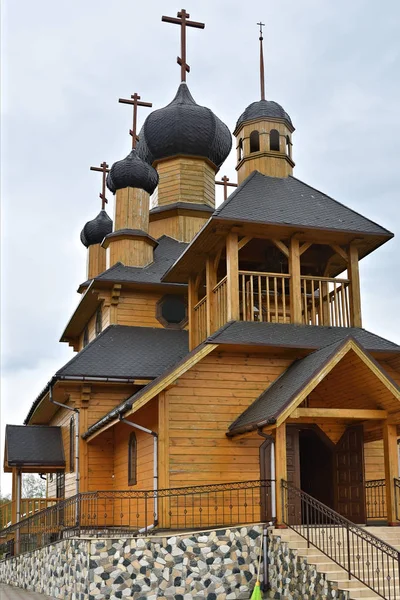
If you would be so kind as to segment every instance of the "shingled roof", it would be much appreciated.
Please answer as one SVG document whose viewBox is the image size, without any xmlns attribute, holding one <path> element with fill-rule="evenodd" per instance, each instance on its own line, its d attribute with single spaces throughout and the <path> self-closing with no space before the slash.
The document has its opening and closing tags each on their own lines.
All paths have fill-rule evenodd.
<svg viewBox="0 0 400 600">
<path fill-rule="evenodd" d="M 388 340 L 361 328 L 333 327 L 260 322 L 231 321 L 207 339 L 207 343 L 220 344 L 233 344 L 273 346 L 289 348 L 318 349 L 342 340 L 349 336 L 353 337 L 360 344 L 369 351 L 384 352 L 400 352 L 400 346 Z"/>
<path fill-rule="evenodd" d="M 266 176 L 255 170 L 229 197 L 226 201 L 215 210 L 213 217 L 250 222 L 265 223 L 271 223 L 283 225 L 296 225 L 304 227 L 313 227 L 352 232 L 380 235 L 393 235 L 387 230 L 314 188 L 292 176 L 284 178 Z"/>
<path fill-rule="evenodd" d="M 188 331 L 156 328 L 110 325 L 88 345 L 55 374 L 56 378 L 90 377 L 127 378 L 155 378 L 165 370 L 188 353 Z"/>
<path fill-rule="evenodd" d="M 158 239 L 158 245 L 154 251 L 154 261 L 146 267 L 134 267 L 126 266 L 119 262 L 96 277 L 94 281 L 130 282 L 135 283 L 148 283 L 157 284 L 164 283 L 160 280 L 164 274 L 174 263 L 186 248 L 188 244 L 176 240 L 165 235 Z M 89 285 L 91 280 L 88 280 L 80 285 L 79 291 Z"/>
<path fill-rule="evenodd" d="M 34 426 L 6 425 L 5 437 L 6 453 L 5 459 L 8 467 L 17 466 L 44 466 L 65 467 L 65 461 L 63 445 L 62 441 L 61 428 L 56 426 Z"/>
</svg>

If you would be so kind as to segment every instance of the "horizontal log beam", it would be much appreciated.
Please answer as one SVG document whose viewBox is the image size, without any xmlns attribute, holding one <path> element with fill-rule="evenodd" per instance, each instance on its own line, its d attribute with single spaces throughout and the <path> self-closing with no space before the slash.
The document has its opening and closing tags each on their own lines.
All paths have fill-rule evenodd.
<svg viewBox="0 0 400 600">
<path fill-rule="evenodd" d="M 290 415 L 291 419 L 303 418 L 339 419 L 354 419 L 361 420 L 378 419 L 378 420 L 387 418 L 387 411 L 383 410 L 357 409 L 339 409 L 317 408 L 296 408 Z"/>
</svg>

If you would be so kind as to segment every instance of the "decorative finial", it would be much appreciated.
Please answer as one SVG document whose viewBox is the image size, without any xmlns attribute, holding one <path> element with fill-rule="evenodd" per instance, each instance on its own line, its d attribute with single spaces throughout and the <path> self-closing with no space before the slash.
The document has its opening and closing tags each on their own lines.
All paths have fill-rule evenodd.
<svg viewBox="0 0 400 600">
<path fill-rule="evenodd" d="M 265 80 L 264 67 L 263 44 L 263 32 L 262 28 L 266 25 L 260 21 L 260 22 L 256 24 L 259 25 L 260 29 L 259 35 L 260 47 L 260 76 L 261 96 L 261 100 L 265 100 Z"/>
<path fill-rule="evenodd" d="M 140 106 L 148 107 L 152 107 L 152 103 L 144 102 L 139 101 L 141 97 L 135 92 L 131 97 L 131 99 L 124 99 L 120 98 L 118 103 L 130 104 L 128 105 L 133 105 L 133 123 L 132 128 L 129 132 L 132 137 L 132 149 L 136 148 L 136 144 L 139 138 L 137 136 L 137 107 Z"/>
<path fill-rule="evenodd" d="M 181 57 L 177 57 L 177 62 L 181 67 L 181 82 L 186 82 L 186 72 L 190 72 L 190 67 L 186 61 L 186 27 L 188 26 L 196 28 L 204 29 L 206 24 L 187 20 L 190 18 L 190 14 L 185 11 L 187 10 L 183 9 L 176 14 L 178 18 L 174 18 L 166 16 L 162 16 L 162 21 L 170 23 L 177 24 L 181 26 Z"/>
<path fill-rule="evenodd" d="M 109 166 L 104 160 L 100 165 L 100 167 L 95 167 L 91 166 L 89 170 L 100 172 L 102 172 L 102 191 L 99 195 L 102 201 L 102 210 L 106 209 L 105 208 L 105 204 L 109 202 L 108 201 L 105 194 L 106 194 L 106 175 L 109 171 Z"/>
</svg>

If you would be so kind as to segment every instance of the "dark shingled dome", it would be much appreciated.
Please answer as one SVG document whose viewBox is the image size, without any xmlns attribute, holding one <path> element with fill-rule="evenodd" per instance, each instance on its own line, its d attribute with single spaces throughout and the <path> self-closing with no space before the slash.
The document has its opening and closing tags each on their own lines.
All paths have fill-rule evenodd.
<svg viewBox="0 0 400 600">
<path fill-rule="evenodd" d="M 135 148 L 134 148 L 126 158 L 113 164 L 107 177 L 107 186 L 114 194 L 118 190 L 127 187 L 137 188 L 145 190 L 149 194 L 153 193 L 158 184 L 158 174 L 154 168 L 149 164 L 140 158 Z"/>
<path fill-rule="evenodd" d="M 288 115 L 281 105 L 273 101 L 263 100 L 259 100 L 249 105 L 241 115 L 237 121 L 236 128 L 243 123 L 256 119 L 265 118 L 278 118 L 286 120 L 289 124 L 293 126 L 290 116 Z"/>
<path fill-rule="evenodd" d="M 187 155 L 203 157 L 207 158 L 218 168 L 227 157 L 232 147 L 232 138 L 228 128 L 210 109 L 197 105 L 189 91 L 186 83 L 181 83 L 174 99 L 169 105 L 153 112 L 148 116 L 139 135 L 138 154 L 147 162 L 151 164 L 156 160 L 179 155 Z"/>
<path fill-rule="evenodd" d="M 112 220 L 108 215 L 105 210 L 101 210 L 96 218 L 86 223 L 80 235 L 81 243 L 88 248 L 88 247 L 92 245 L 101 243 L 105 237 L 112 232 L 113 224 Z"/>
</svg>

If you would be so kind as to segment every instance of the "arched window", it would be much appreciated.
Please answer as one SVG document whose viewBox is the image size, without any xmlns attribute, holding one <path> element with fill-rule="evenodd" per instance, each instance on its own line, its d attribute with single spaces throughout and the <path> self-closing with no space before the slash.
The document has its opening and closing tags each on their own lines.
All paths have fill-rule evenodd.
<svg viewBox="0 0 400 600">
<path fill-rule="evenodd" d="M 101 307 L 99 307 L 96 313 L 95 329 L 96 337 L 102 330 L 102 311 Z"/>
<path fill-rule="evenodd" d="M 279 151 L 280 149 L 280 138 L 279 133 L 277 130 L 273 129 L 270 132 L 270 150 L 273 151 Z"/>
<path fill-rule="evenodd" d="M 243 156 L 243 142 L 242 138 L 239 139 L 238 150 L 238 161 L 242 160 Z"/>
<path fill-rule="evenodd" d="M 72 472 L 76 469 L 74 464 L 75 460 L 75 418 L 74 416 L 70 418 L 69 437 L 69 443 L 70 445 L 69 452 L 70 472 Z"/>
<path fill-rule="evenodd" d="M 136 485 L 137 481 L 137 443 L 136 436 L 134 432 L 132 432 L 129 437 L 128 456 L 128 485 Z"/>
<path fill-rule="evenodd" d="M 250 153 L 257 152 L 260 150 L 259 132 L 255 130 L 251 132 L 250 137 Z"/>
<path fill-rule="evenodd" d="M 287 135 L 286 138 L 286 148 L 287 154 L 291 159 L 291 143 L 289 135 Z"/>
<path fill-rule="evenodd" d="M 83 347 L 87 346 L 89 342 L 89 333 L 88 328 L 86 325 L 83 335 Z"/>
</svg>

